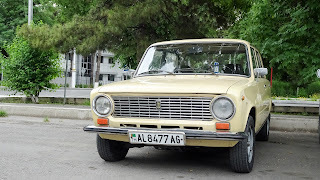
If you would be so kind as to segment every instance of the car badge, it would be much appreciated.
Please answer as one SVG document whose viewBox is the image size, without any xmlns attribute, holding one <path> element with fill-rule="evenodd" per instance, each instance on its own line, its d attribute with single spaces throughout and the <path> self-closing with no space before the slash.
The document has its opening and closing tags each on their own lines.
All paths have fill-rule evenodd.
<svg viewBox="0 0 320 180">
<path fill-rule="evenodd" d="M 161 100 L 157 99 L 159 100 L 156 100 L 156 109 L 159 110 L 161 109 Z"/>
</svg>

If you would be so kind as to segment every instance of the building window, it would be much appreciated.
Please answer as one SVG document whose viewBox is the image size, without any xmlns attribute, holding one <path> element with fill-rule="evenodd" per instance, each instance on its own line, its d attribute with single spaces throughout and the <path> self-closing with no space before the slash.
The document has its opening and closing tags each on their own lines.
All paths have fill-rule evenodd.
<svg viewBox="0 0 320 180">
<path fill-rule="evenodd" d="M 103 74 L 100 74 L 99 77 L 99 81 L 102 81 L 103 79 Z"/>
<path fill-rule="evenodd" d="M 100 63 L 103 63 L 104 62 L 104 58 L 105 57 L 101 56 L 101 60 Z M 97 59 L 98 61 L 98 57 L 97 55 Z"/>
<path fill-rule="evenodd" d="M 112 57 L 109 57 L 108 63 L 110 64 L 114 64 L 114 61 Z"/>
<path fill-rule="evenodd" d="M 112 74 L 108 74 L 108 81 L 114 81 L 115 77 L 116 76 Z"/>
<path fill-rule="evenodd" d="M 66 53 L 65 55 L 65 59 L 68 60 L 72 60 L 73 58 L 73 53 Z"/>
<path fill-rule="evenodd" d="M 129 75 L 124 75 L 123 78 L 123 80 L 127 80 L 131 78 L 130 77 Z"/>
<path fill-rule="evenodd" d="M 91 57 L 93 56 L 88 56 L 86 57 L 82 57 L 82 63 L 81 61 L 82 66 L 81 71 L 83 70 L 84 71 L 80 73 L 83 73 L 83 76 L 88 77 L 90 77 L 91 71 L 92 70 L 91 67 Z"/>
</svg>

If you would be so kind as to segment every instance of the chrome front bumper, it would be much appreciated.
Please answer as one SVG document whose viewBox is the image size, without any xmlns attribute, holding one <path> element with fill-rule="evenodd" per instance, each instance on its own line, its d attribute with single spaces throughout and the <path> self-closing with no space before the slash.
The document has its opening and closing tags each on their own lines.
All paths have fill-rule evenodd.
<svg viewBox="0 0 320 180">
<path fill-rule="evenodd" d="M 235 133 L 225 132 L 215 132 L 199 130 L 194 130 L 174 129 L 158 129 L 138 128 L 121 128 L 103 127 L 99 127 L 91 125 L 90 125 L 83 128 L 84 131 L 89 132 L 103 134 L 114 134 L 127 135 L 129 130 L 136 130 L 149 131 L 178 132 L 184 132 L 186 136 L 186 139 L 196 139 L 217 140 L 234 140 L 239 141 L 245 139 L 247 136 L 242 132 Z"/>
</svg>

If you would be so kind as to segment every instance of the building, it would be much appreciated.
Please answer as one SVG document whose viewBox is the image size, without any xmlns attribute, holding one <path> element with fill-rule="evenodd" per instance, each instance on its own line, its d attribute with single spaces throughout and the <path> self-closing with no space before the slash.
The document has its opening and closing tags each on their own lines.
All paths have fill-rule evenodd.
<svg viewBox="0 0 320 180">
<path fill-rule="evenodd" d="M 67 70 L 67 84 L 70 87 L 77 87 L 85 85 L 91 85 L 90 80 L 91 74 L 93 77 L 93 81 L 95 81 L 96 72 L 97 66 L 97 52 L 93 57 L 92 55 L 84 56 L 77 54 L 73 52 L 68 53 L 61 56 L 61 65 L 65 73 L 66 68 Z M 126 80 L 131 78 L 131 73 L 128 69 L 124 67 L 120 67 L 120 65 L 114 58 L 114 54 L 108 51 L 104 50 L 101 56 L 100 68 L 99 85 L 103 85 L 118 81 Z M 65 81 L 65 77 L 60 77 L 52 81 L 58 84 L 64 85 Z M 94 63 L 94 66 L 91 65 Z M 73 76 L 74 73 L 74 78 Z"/>
</svg>

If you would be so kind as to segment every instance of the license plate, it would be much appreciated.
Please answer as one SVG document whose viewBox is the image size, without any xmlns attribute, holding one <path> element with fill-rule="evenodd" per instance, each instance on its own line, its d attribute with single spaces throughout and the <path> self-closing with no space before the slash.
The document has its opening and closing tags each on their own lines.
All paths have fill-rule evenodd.
<svg viewBox="0 0 320 180">
<path fill-rule="evenodd" d="M 132 130 L 128 132 L 128 133 L 131 145 L 132 144 L 142 144 L 159 145 L 178 146 L 184 146 L 185 144 L 185 133 L 181 132 L 161 132 L 153 131 L 149 132 L 141 131 L 134 131 Z"/>
</svg>

